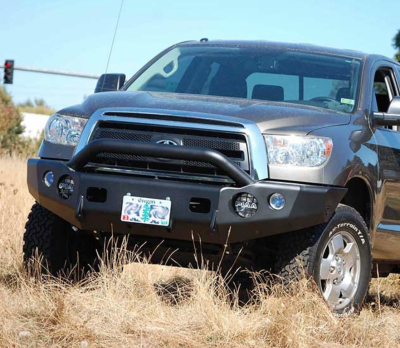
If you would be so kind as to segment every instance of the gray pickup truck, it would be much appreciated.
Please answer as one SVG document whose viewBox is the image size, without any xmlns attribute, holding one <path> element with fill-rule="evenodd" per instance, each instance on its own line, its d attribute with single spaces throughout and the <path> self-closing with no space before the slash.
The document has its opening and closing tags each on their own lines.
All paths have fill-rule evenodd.
<svg viewBox="0 0 400 348">
<path fill-rule="evenodd" d="M 366 296 L 371 276 L 378 273 L 382 276 L 399 271 L 400 252 L 400 134 L 397 130 L 400 120 L 400 65 L 391 59 L 349 50 L 340 50 L 301 44 L 241 41 L 211 41 L 203 39 L 176 44 L 157 56 L 126 82 L 124 74 L 105 74 L 99 79 L 96 91 L 81 104 L 60 110 L 49 119 L 38 158 L 28 161 L 28 183 L 30 192 L 36 200 L 28 219 L 24 240 L 24 253 L 26 263 L 37 251 L 42 255 L 49 271 L 54 274 L 66 267 L 95 265 L 107 239 L 113 235 L 129 235 L 129 246 L 142 245 L 142 252 L 152 252 L 152 262 L 170 262 L 184 266 L 193 263 L 194 250 L 201 251 L 209 266 L 222 258 L 229 263 L 235 260 L 253 270 L 267 270 L 279 275 L 287 283 L 299 277 L 302 271 L 314 279 L 323 297 L 334 312 L 341 313 L 360 308 Z"/>
</svg>

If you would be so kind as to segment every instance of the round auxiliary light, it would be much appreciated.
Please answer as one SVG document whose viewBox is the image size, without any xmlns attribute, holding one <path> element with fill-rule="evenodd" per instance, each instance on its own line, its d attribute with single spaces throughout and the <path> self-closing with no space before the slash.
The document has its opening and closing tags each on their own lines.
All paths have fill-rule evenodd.
<svg viewBox="0 0 400 348">
<path fill-rule="evenodd" d="M 74 191 L 74 182 L 72 178 L 70 176 L 66 175 L 60 179 L 60 180 L 58 184 L 58 191 L 61 197 L 65 199 L 67 199 L 71 196 Z"/>
<path fill-rule="evenodd" d="M 248 218 L 252 216 L 257 213 L 258 207 L 258 202 L 256 198 L 252 195 L 248 193 L 240 193 L 236 198 L 234 202 L 234 208 L 237 215 L 243 218 Z"/>
<path fill-rule="evenodd" d="M 278 193 L 275 193 L 270 196 L 269 203 L 272 209 L 277 210 L 282 210 L 285 205 L 285 199 L 282 194 Z"/>
<path fill-rule="evenodd" d="M 52 186 L 52 185 L 54 182 L 54 176 L 53 172 L 49 171 L 45 173 L 43 179 L 46 186 L 48 187 Z"/>
</svg>

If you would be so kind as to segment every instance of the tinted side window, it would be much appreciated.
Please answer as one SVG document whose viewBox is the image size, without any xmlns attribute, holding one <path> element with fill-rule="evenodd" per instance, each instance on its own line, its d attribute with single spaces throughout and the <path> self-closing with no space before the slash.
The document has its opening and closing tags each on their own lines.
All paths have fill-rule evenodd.
<svg viewBox="0 0 400 348">
<path fill-rule="evenodd" d="M 387 112 L 391 101 L 393 98 L 395 92 L 394 83 L 392 76 L 393 71 L 389 68 L 381 68 L 375 73 L 373 88 L 375 100 L 373 100 L 373 110 L 380 112 Z"/>
</svg>

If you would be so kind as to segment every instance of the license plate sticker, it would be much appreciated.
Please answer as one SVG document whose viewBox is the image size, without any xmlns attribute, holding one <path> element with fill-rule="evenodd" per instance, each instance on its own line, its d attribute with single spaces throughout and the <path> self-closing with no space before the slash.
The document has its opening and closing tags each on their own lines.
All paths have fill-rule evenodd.
<svg viewBox="0 0 400 348">
<path fill-rule="evenodd" d="M 121 215 L 121 221 L 126 222 L 145 224 L 154 225 L 165 226 L 169 226 L 171 209 L 171 200 L 164 200 L 140 197 L 130 196 L 124 196 L 123 201 Z"/>
</svg>

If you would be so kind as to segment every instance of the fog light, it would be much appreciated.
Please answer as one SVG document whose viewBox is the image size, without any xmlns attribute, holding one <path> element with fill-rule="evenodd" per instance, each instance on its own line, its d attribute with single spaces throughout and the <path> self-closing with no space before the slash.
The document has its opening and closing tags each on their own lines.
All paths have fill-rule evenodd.
<svg viewBox="0 0 400 348">
<path fill-rule="evenodd" d="M 248 193 L 242 193 L 237 196 L 234 203 L 235 212 L 241 217 L 244 218 L 248 218 L 252 216 L 257 212 L 258 208 L 258 202 L 256 198 L 252 195 Z"/>
<path fill-rule="evenodd" d="M 60 180 L 58 185 L 58 189 L 59 193 L 62 198 L 67 199 L 73 194 L 74 190 L 74 183 L 73 179 L 69 176 L 63 176 Z"/>
<path fill-rule="evenodd" d="M 44 179 L 43 179 L 46 186 L 48 187 L 52 186 L 52 185 L 54 181 L 54 176 L 53 172 L 49 171 L 44 174 Z"/>
<path fill-rule="evenodd" d="M 279 193 L 275 193 L 271 195 L 269 201 L 270 206 L 275 210 L 282 210 L 285 205 L 285 199 L 282 194 Z"/>
</svg>

